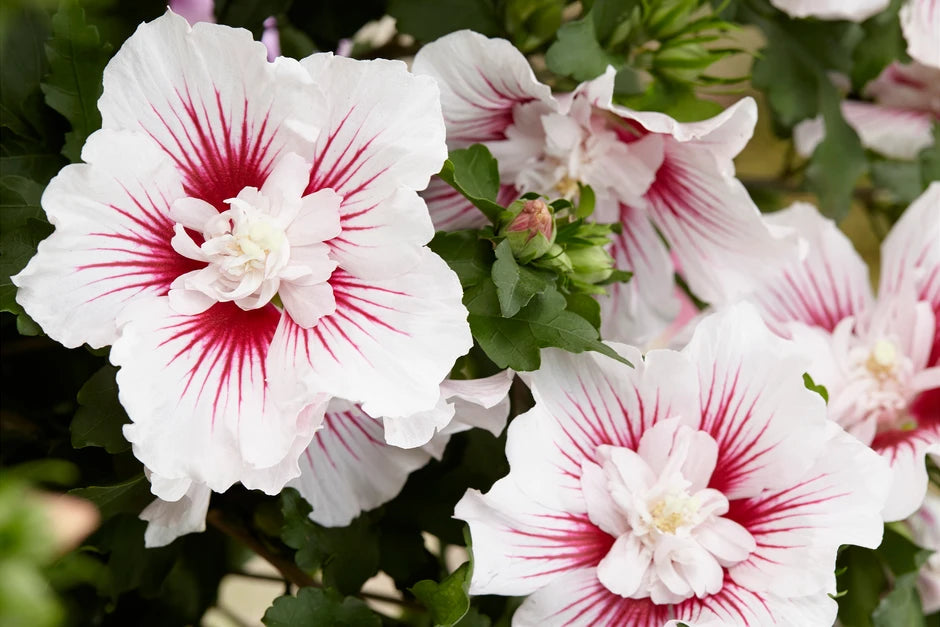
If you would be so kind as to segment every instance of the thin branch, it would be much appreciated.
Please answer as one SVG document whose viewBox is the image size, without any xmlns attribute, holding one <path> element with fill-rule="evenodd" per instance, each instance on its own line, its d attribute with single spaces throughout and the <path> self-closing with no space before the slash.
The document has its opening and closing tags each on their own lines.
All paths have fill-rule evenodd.
<svg viewBox="0 0 940 627">
<path fill-rule="evenodd" d="M 284 582 L 301 587 L 323 588 L 323 585 L 297 566 L 293 561 L 273 551 L 253 535 L 250 531 L 219 509 L 211 509 L 207 514 L 206 519 L 208 523 L 223 533 L 239 541 L 268 562 L 280 572 L 282 577 L 264 574 L 251 573 L 244 571 L 236 571 L 232 574 L 271 581 Z M 356 597 L 395 604 L 415 610 L 427 611 L 425 607 L 417 602 L 384 594 L 360 591 Z"/>
</svg>

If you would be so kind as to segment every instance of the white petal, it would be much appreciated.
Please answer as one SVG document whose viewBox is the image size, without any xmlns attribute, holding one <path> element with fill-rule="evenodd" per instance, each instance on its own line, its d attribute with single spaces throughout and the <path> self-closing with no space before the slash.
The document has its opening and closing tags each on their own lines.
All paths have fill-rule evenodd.
<svg viewBox="0 0 940 627">
<path fill-rule="evenodd" d="M 341 228 L 339 216 L 341 198 L 331 190 L 321 190 L 303 197 L 299 212 L 292 222 L 287 227 L 285 232 L 292 247 L 308 245 L 322 242 L 335 237 L 341 233 Z"/>
<path fill-rule="evenodd" d="M 882 244 L 881 277 L 879 295 L 896 294 L 902 292 L 906 283 L 912 285 L 918 299 L 928 302 L 933 310 L 936 326 L 930 358 L 927 363 L 933 365 L 940 364 L 940 182 L 934 182 L 905 212 Z"/>
<path fill-rule="evenodd" d="M 418 263 L 421 255 L 417 248 L 431 240 L 433 230 L 426 207 L 414 192 L 426 188 L 431 176 L 439 171 L 446 156 L 445 135 L 437 84 L 428 77 L 411 75 L 403 62 L 383 60 L 361 61 L 324 54 L 314 54 L 301 62 L 323 93 L 328 110 L 317 145 L 307 192 L 328 188 L 342 196 L 341 215 L 342 233 L 333 243 L 333 252 L 342 267 L 361 276 L 390 277 Z"/>
<path fill-rule="evenodd" d="M 103 75 L 104 90 L 99 103 L 103 128 L 142 130 L 151 136 L 170 155 L 183 176 L 187 195 L 202 199 L 221 211 L 227 208 L 223 200 L 235 197 L 246 186 L 261 188 L 278 154 L 293 151 L 308 160 L 312 155 L 313 125 L 318 118 L 320 97 L 297 62 L 283 57 L 269 64 L 264 44 L 252 41 L 250 32 L 202 22 L 190 27 L 184 19 L 170 12 L 156 20 L 141 25 L 110 61 Z"/>
<path fill-rule="evenodd" d="M 884 10 L 890 4 L 889 0 L 771 0 L 771 4 L 793 17 L 801 18 L 812 17 L 831 20 L 848 20 L 860 22 Z"/>
<path fill-rule="evenodd" d="M 149 139 L 138 134 L 100 130 L 87 139 L 82 156 L 89 164 L 68 165 L 52 180 L 43 195 L 41 203 L 56 231 L 39 245 L 37 253 L 22 272 L 12 279 L 19 288 L 16 299 L 52 338 L 71 348 L 86 343 L 96 348 L 113 343 L 117 336 L 116 318 L 129 304 L 166 294 L 174 279 L 202 265 L 180 256 L 171 245 L 174 221 L 169 215 L 171 202 L 183 194 L 181 182 L 171 163 Z"/>
<path fill-rule="evenodd" d="M 534 497 L 547 505 L 573 508 L 584 502 L 580 493 L 581 465 L 585 460 L 600 464 L 597 447 L 611 445 L 637 450 L 642 433 L 658 421 L 677 416 L 688 422 L 696 422 L 698 414 L 698 387 L 693 365 L 680 354 L 669 351 L 651 351 L 644 361 L 636 349 L 612 345 L 636 366 L 632 368 L 606 357 L 592 353 L 573 354 L 554 350 L 542 351 L 542 367 L 527 377 L 536 402 L 536 407 L 512 420 L 508 429 L 507 456 L 517 482 Z"/>
<path fill-rule="evenodd" d="M 446 380 L 441 386 L 442 394 L 454 403 L 455 411 L 454 421 L 443 432 L 454 433 L 470 427 L 483 428 L 497 437 L 505 427 L 510 407 L 508 393 L 514 379 L 514 373 L 510 370 L 505 370 L 489 377 L 472 380 Z"/>
<path fill-rule="evenodd" d="M 301 476 L 290 482 L 312 506 L 311 519 L 326 526 L 345 526 L 361 513 L 375 508 L 394 498 L 402 489 L 410 472 L 424 466 L 432 456 L 423 449 L 401 449 L 384 443 L 382 422 L 368 416 L 356 406 L 345 401 L 333 400 L 326 412 L 322 428 L 318 430 L 300 460 Z"/>
<path fill-rule="evenodd" d="M 728 301 L 745 292 L 755 273 L 770 274 L 783 263 L 792 246 L 784 240 L 774 237 L 761 220 L 760 214 L 743 185 L 726 170 L 727 166 L 704 147 L 680 144 L 671 139 L 666 146 L 666 159 L 647 195 L 649 216 L 669 243 L 689 286 L 696 295 L 713 304 Z"/>
<path fill-rule="evenodd" d="M 915 60 L 926 65 L 940 68 L 940 9 L 935 0 L 908 0 L 900 11 L 900 18 L 903 34 L 908 43 L 907 53 Z"/>
<path fill-rule="evenodd" d="M 642 583 L 651 564 L 651 553 L 633 533 L 627 533 L 617 538 L 610 550 L 597 566 L 597 578 L 607 589 L 623 597 L 631 597 L 637 592 Z"/>
<path fill-rule="evenodd" d="M 634 273 L 628 284 L 616 283 L 607 287 L 608 295 L 599 297 L 601 305 L 602 336 L 611 340 L 642 345 L 658 335 L 673 321 L 680 309 L 680 303 L 674 293 L 674 267 L 667 250 L 661 239 L 652 226 L 645 212 L 640 209 L 621 204 L 619 219 L 623 227 L 622 233 L 613 235 L 610 253 L 614 259 L 616 268 Z"/>
<path fill-rule="evenodd" d="M 135 456 L 155 473 L 168 479 L 188 478 L 221 493 L 237 481 L 275 495 L 291 477 L 299 475 L 297 458 L 311 438 L 325 406 L 322 398 L 300 386 L 295 377 L 281 383 L 281 389 L 290 391 L 280 398 L 267 383 L 266 353 L 281 316 L 272 306 L 245 312 L 231 303 L 219 303 L 199 316 L 176 316 L 165 299 L 141 304 L 132 311 L 110 354 L 113 363 L 122 367 L 117 375 L 119 398 L 132 422 L 124 428 L 125 437 L 133 444 Z"/>
<path fill-rule="evenodd" d="M 589 461 L 583 461 L 581 467 L 581 489 L 590 521 L 612 537 L 618 538 L 618 542 L 628 536 L 635 540 L 635 536 L 630 531 L 630 525 L 625 514 L 611 497 L 607 474 L 599 465 Z M 617 549 L 618 553 L 626 551 L 639 554 L 640 546 L 622 544 Z M 628 594 L 632 593 L 641 582 L 645 569 L 641 569 L 633 586 Z M 649 470 L 637 456 L 631 451 L 625 451 L 634 457 L 634 461 L 639 461 L 640 469 L 649 474 Z M 613 564 L 608 563 L 608 568 L 614 568 Z M 648 564 L 650 557 L 647 553 L 646 561 Z"/>
<path fill-rule="evenodd" d="M 719 490 L 730 499 L 754 496 L 764 490 L 791 486 L 808 471 L 821 450 L 827 423 L 825 403 L 819 395 L 805 388 L 802 375 L 806 370 L 806 358 L 794 354 L 797 349 L 771 333 L 759 318 L 755 309 L 748 305 L 738 305 L 706 318 L 697 326 L 693 338 L 683 352 L 698 366 L 701 390 L 701 422 L 698 428 L 709 433 L 719 445 L 718 459 L 709 487 Z"/>
<path fill-rule="evenodd" d="M 428 188 L 420 194 L 427 204 L 435 229 L 441 231 L 451 231 L 470 228 L 479 228 L 489 223 L 485 215 L 468 201 L 465 197 L 442 179 L 436 176 L 431 178 Z"/>
<path fill-rule="evenodd" d="M 752 499 L 733 502 L 729 517 L 747 529 L 757 542 L 757 548 L 748 560 L 731 568 L 729 574 L 735 582 L 751 590 L 772 592 L 784 596 L 798 596 L 830 591 L 834 586 L 833 570 L 839 545 L 852 544 L 874 549 L 881 543 L 883 528 L 880 509 L 888 493 L 889 475 L 883 461 L 876 458 L 870 450 L 830 421 L 826 430 L 824 451 L 801 479 L 785 489 L 766 492 Z"/>
<path fill-rule="evenodd" d="M 758 306 L 764 320 L 779 334 L 787 335 L 785 328 L 789 323 L 797 322 L 831 331 L 845 318 L 859 315 L 872 305 L 873 299 L 867 267 L 849 240 L 830 219 L 823 217 L 813 206 L 806 203 L 796 203 L 788 208 L 765 216 L 765 221 L 776 228 L 787 229 L 801 239 L 801 250 L 794 249 L 789 262 L 777 276 L 760 281 L 758 289 L 750 297 Z"/>
<path fill-rule="evenodd" d="M 305 379 L 316 390 L 362 404 L 364 411 L 373 416 L 406 416 L 432 408 L 440 398 L 439 384 L 449 372 L 456 358 L 470 349 L 471 339 L 460 286 L 456 276 L 441 259 L 426 249 L 421 249 L 421 264 L 402 276 L 385 280 L 362 280 L 340 270 L 336 271 L 330 280 L 337 304 L 335 313 L 320 319 L 316 327 L 305 331 L 285 317 L 272 345 L 271 385 L 278 387 L 281 380 Z"/>
<path fill-rule="evenodd" d="M 415 58 L 413 68 L 415 73 L 431 75 L 441 84 L 441 101 L 447 127 L 448 146 L 458 148 L 474 143 L 502 139 L 506 129 L 512 122 L 512 110 L 516 105 L 534 101 L 543 102 L 546 112 L 557 108 L 549 87 L 538 81 L 524 55 L 508 41 L 500 39 L 489 39 L 475 32 L 463 30 L 445 36 L 421 48 Z"/>
<path fill-rule="evenodd" d="M 521 595 L 530 593 L 570 571 L 588 566 L 594 567 L 607 553 L 615 540 L 591 523 L 585 514 L 571 513 L 545 508 L 517 488 L 510 476 L 497 482 L 486 496 L 470 489 L 456 505 L 455 517 L 469 523 L 473 543 L 474 569 L 470 586 L 471 594 Z"/>
<path fill-rule="evenodd" d="M 383 422 L 385 430 L 385 440 L 388 444 L 403 448 L 412 448 L 422 446 L 430 442 L 436 433 L 444 428 L 452 421 L 455 411 L 454 405 L 450 403 L 442 396 L 435 407 L 429 410 L 402 417 L 383 417 Z"/>
<path fill-rule="evenodd" d="M 218 210 L 214 207 L 201 199 L 190 197 L 184 197 L 176 199 L 170 208 L 169 215 L 172 219 L 184 227 L 201 232 L 208 221 L 218 215 Z"/>
<path fill-rule="evenodd" d="M 141 512 L 140 518 L 148 522 L 144 537 L 145 547 L 150 548 L 168 545 L 180 536 L 204 531 L 211 492 L 209 488 L 201 484 L 193 483 L 188 491 L 176 501 L 167 501 L 157 498 Z"/>
<path fill-rule="evenodd" d="M 940 387 L 921 394 L 912 404 L 910 411 L 917 424 L 915 429 L 908 431 L 891 431 L 877 435 L 871 445 L 890 465 L 891 490 L 882 513 L 886 521 L 895 521 L 908 517 L 921 506 L 927 493 L 928 483 L 925 460 L 927 454 L 940 454 Z"/>
</svg>

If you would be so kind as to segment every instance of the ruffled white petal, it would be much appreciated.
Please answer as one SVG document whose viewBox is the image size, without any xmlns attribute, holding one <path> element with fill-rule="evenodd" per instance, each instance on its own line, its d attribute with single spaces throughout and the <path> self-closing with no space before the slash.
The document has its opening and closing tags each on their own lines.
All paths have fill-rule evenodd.
<svg viewBox="0 0 940 627">
<path fill-rule="evenodd" d="M 435 407 L 440 397 L 439 385 L 448 373 L 456 359 L 470 348 L 472 341 L 466 319 L 466 310 L 461 302 L 462 292 L 456 276 L 441 259 L 426 248 L 421 248 L 419 266 L 396 278 L 366 281 L 337 270 L 330 281 L 337 303 L 336 313 L 321 319 L 313 329 L 303 329 L 284 317 L 271 346 L 271 385 L 278 387 L 283 380 L 304 379 L 314 390 L 362 404 L 363 410 L 371 416 L 406 416 Z"/>
<path fill-rule="evenodd" d="M 17 300 L 52 338 L 71 348 L 86 343 L 96 348 L 113 343 L 117 336 L 116 318 L 130 304 L 166 294 L 175 279 L 199 266 L 179 255 L 170 244 L 174 221 L 169 215 L 171 202 L 183 194 L 180 177 L 158 147 L 142 134 L 102 130 L 90 136 L 82 152 L 87 164 L 68 165 L 48 186 L 42 198 L 42 206 L 56 231 L 39 245 L 38 252 L 13 280 L 18 287 Z"/>
<path fill-rule="evenodd" d="M 717 489 L 731 499 L 755 496 L 768 489 L 783 489 L 793 485 L 807 473 L 822 449 L 827 426 L 825 403 L 819 395 L 805 388 L 801 373 L 806 371 L 808 359 L 796 353 L 797 349 L 771 333 L 751 305 L 736 305 L 706 318 L 697 326 L 692 340 L 682 352 L 698 366 L 701 400 L 701 423 L 697 427 L 712 435 L 719 445 L 719 457 L 709 487 Z"/>
<path fill-rule="evenodd" d="M 581 507 L 581 463 L 586 460 L 598 464 L 597 447 L 603 445 L 624 446 L 635 450 L 644 431 L 660 420 L 678 417 L 691 424 L 698 420 L 698 386 L 693 365 L 679 354 L 669 351 L 650 351 L 643 360 L 638 351 L 624 346 L 612 345 L 636 366 L 632 368 L 606 357 L 588 353 L 576 355 L 554 350 L 542 351 L 542 368 L 526 377 L 537 403 L 530 411 L 515 418 L 509 426 L 507 454 L 516 481 L 530 494 L 544 504 L 564 508 Z"/>
<path fill-rule="evenodd" d="M 266 382 L 269 375 L 266 354 L 281 315 L 271 306 L 247 312 L 230 303 L 217 304 L 199 316 L 181 316 L 174 313 L 166 300 L 157 300 L 132 307 L 110 355 L 112 362 L 122 368 L 117 375 L 119 398 L 132 422 L 124 428 L 125 437 L 133 444 L 135 456 L 156 474 L 169 479 L 188 478 L 221 493 L 238 480 L 247 486 L 276 494 L 290 478 L 299 474 L 297 459 L 310 440 L 324 410 L 324 398 L 297 385 L 282 384 L 283 396 L 278 396 Z"/>
<path fill-rule="evenodd" d="M 446 380 L 441 386 L 442 395 L 452 401 L 455 409 L 454 419 L 442 432 L 446 434 L 455 433 L 471 428 L 480 428 L 488 431 L 495 436 L 499 435 L 505 427 L 510 408 L 510 400 L 508 394 L 514 378 L 514 373 L 510 370 L 505 370 L 489 377 L 470 380 Z"/>
<path fill-rule="evenodd" d="M 317 120 L 322 117 L 321 98 L 297 62 L 283 57 L 269 64 L 264 44 L 253 41 L 250 32 L 202 22 L 190 27 L 183 18 L 169 11 L 164 16 L 138 27 L 108 64 L 103 75 L 104 91 L 99 103 L 103 128 L 140 130 L 151 136 L 169 154 L 182 174 L 187 194 L 204 200 L 221 211 L 225 209 L 224 200 L 235 197 L 246 186 L 261 187 L 276 157 L 284 152 L 295 152 L 310 161 Z"/>
<path fill-rule="evenodd" d="M 342 234 L 330 242 L 334 255 L 344 269 L 362 277 L 386 278 L 402 272 L 419 263 L 421 258 L 419 248 L 432 238 L 433 230 L 426 207 L 415 192 L 426 187 L 431 176 L 439 171 L 446 155 L 444 122 L 441 115 L 438 86 L 431 78 L 410 74 L 403 62 L 385 60 L 361 61 L 325 54 L 315 54 L 303 60 L 302 65 L 322 92 L 327 111 L 320 123 L 322 130 L 317 140 L 308 192 L 328 188 L 342 196 L 341 213 Z"/>
<path fill-rule="evenodd" d="M 326 526 L 345 526 L 361 513 L 379 506 L 395 497 L 401 490 L 411 472 L 425 465 L 431 458 L 431 453 L 422 448 L 404 449 L 385 444 L 382 422 L 370 417 L 355 405 L 342 400 L 332 400 L 320 428 L 300 459 L 301 476 L 290 482 L 312 506 L 311 519 Z"/>
<path fill-rule="evenodd" d="M 846 122 L 856 131 L 863 146 L 890 158 L 906 160 L 915 159 L 920 152 L 933 143 L 931 131 L 935 116 L 928 111 L 885 106 L 885 105 L 845 100 L 840 107 Z M 809 157 L 825 136 L 825 124 L 821 117 L 799 123 L 794 130 L 794 144 L 799 155 Z"/>
<path fill-rule="evenodd" d="M 875 549 L 882 540 L 883 524 L 880 509 L 888 495 L 890 476 L 885 460 L 830 421 L 826 428 L 825 451 L 799 481 L 782 490 L 765 492 L 754 498 L 733 502 L 729 516 L 747 529 L 757 542 L 757 548 L 747 560 L 732 567 L 728 573 L 735 582 L 753 591 L 770 592 L 787 597 L 829 592 L 835 587 L 832 565 L 839 547 L 846 543 Z"/>
<path fill-rule="evenodd" d="M 896 294 L 904 290 L 906 284 L 912 285 L 917 298 L 929 303 L 934 312 L 936 328 L 930 357 L 927 363 L 933 365 L 940 364 L 940 182 L 934 182 L 905 212 L 882 244 L 881 274 L 879 291 L 880 295 Z"/>
<path fill-rule="evenodd" d="M 447 128 L 448 145 L 451 149 L 464 147 L 473 143 L 503 139 L 507 128 L 513 122 L 513 108 L 517 105 L 535 101 L 541 103 L 542 110 L 548 112 L 558 108 L 549 87 L 538 81 L 524 55 L 508 41 L 501 39 L 490 39 L 469 30 L 463 30 L 445 36 L 421 48 L 415 58 L 413 69 L 415 73 L 433 76 L 441 86 L 441 101 Z"/>
<path fill-rule="evenodd" d="M 796 203 L 786 209 L 765 216 L 765 221 L 774 227 L 791 232 L 800 239 L 800 247 L 794 247 L 789 262 L 780 274 L 771 280 L 764 280 L 749 298 L 756 303 L 763 318 L 774 331 L 781 335 L 788 336 L 787 325 L 794 321 L 831 331 L 846 317 L 859 315 L 872 305 L 873 299 L 867 267 L 849 240 L 830 219 L 823 217 L 813 206 L 806 203 Z"/>
<path fill-rule="evenodd" d="M 607 286 L 608 295 L 598 297 L 601 305 L 602 336 L 610 340 L 643 346 L 657 336 L 673 322 L 680 310 L 680 300 L 675 296 L 674 266 L 666 248 L 650 222 L 645 212 L 637 208 L 621 204 L 619 219 L 622 226 L 622 233 L 612 235 L 612 243 L 609 251 L 617 269 L 634 272 L 628 284 L 616 283 Z"/>
<path fill-rule="evenodd" d="M 164 546 L 169 544 L 182 535 L 205 531 L 206 516 L 212 491 L 204 485 L 192 482 L 185 494 L 175 501 L 165 501 L 159 498 L 155 500 L 141 512 L 140 518 L 148 522 L 144 537 L 145 547 L 150 548 Z"/>
<path fill-rule="evenodd" d="M 802 18 L 813 17 L 830 20 L 847 20 L 860 22 L 882 11 L 890 4 L 889 0 L 770 0 L 773 5 L 793 17 Z"/>
<path fill-rule="evenodd" d="M 907 53 L 915 60 L 923 64 L 940 68 L 940 3 L 935 0 L 908 0 L 899 12 L 903 34 L 908 44 Z"/>
<path fill-rule="evenodd" d="M 650 218 L 667 239 L 690 288 L 701 299 L 714 303 L 726 302 L 746 292 L 755 273 L 770 274 L 783 264 L 792 247 L 790 243 L 774 236 L 762 222 L 759 211 L 743 186 L 717 157 L 705 147 L 680 144 L 671 139 L 666 145 L 665 160 L 646 196 Z"/>
</svg>

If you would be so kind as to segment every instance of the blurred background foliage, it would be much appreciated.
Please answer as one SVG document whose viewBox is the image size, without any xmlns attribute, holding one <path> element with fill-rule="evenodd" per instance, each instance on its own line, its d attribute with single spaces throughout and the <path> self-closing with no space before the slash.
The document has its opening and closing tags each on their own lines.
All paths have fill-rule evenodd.
<svg viewBox="0 0 940 627">
<path fill-rule="evenodd" d="M 50 230 L 38 203 L 44 186 L 65 164 L 79 160 L 83 140 L 101 124 L 96 107 L 104 65 L 140 22 L 158 17 L 167 8 L 160 0 L 7 0 L 0 5 L 0 295 L 2 346 L 0 446 L 0 625 L 198 625 L 213 606 L 215 624 L 241 624 L 219 601 L 220 583 L 227 577 L 248 577 L 286 593 L 265 614 L 265 624 L 422 625 L 505 626 L 519 601 L 490 596 L 467 601 L 467 568 L 457 569 L 465 541 L 461 524 L 451 518 L 454 505 L 468 487 L 485 490 L 508 470 L 501 439 L 477 430 L 454 436 L 442 459 L 414 473 L 398 498 L 340 529 L 326 529 L 307 520 L 308 506 L 290 489 L 276 499 L 237 487 L 212 499 L 207 530 L 159 549 L 145 550 L 139 512 L 151 499 L 148 485 L 120 430 L 127 418 L 120 406 L 106 350 L 66 349 L 46 337 L 16 304 L 10 276 L 18 273 Z M 463 27 L 508 39 L 528 55 L 539 77 L 561 91 L 615 67 L 617 102 L 638 109 L 659 110 L 685 121 L 708 118 L 745 94 L 758 97 L 761 114 L 756 136 L 737 161 L 739 175 L 762 210 L 775 210 L 796 199 L 813 200 L 847 231 L 876 274 L 878 244 L 905 206 L 932 180 L 940 179 L 939 140 L 913 160 L 893 161 L 866 151 L 839 111 L 843 96 L 860 96 L 863 86 L 894 60 L 908 61 L 897 19 L 900 2 L 862 24 L 790 19 L 763 0 L 345 0 L 218 0 L 214 11 L 218 22 L 247 28 L 260 38 L 265 18 L 276 15 L 283 54 L 300 58 L 316 51 L 345 49 L 362 58 L 412 56 L 423 43 Z M 847 626 L 940 624 L 938 615 L 922 619 L 910 575 L 926 556 L 897 529 L 889 552 L 846 550 L 840 558 L 841 620 Z M 820 114 L 828 134 L 809 159 L 797 157 L 790 141 L 795 124 Z M 466 372 L 491 372 L 492 364 L 477 350 L 459 365 Z M 513 416 L 532 402 L 518 381 L 513 391 Z M 363 583 L 384 572 L 385 592 L 363 591 Z M 258 572 L 256 554 L 275 567 Z M 835 73 L 848 77 L 848 84 L 834 82 Z"/>
</svg>

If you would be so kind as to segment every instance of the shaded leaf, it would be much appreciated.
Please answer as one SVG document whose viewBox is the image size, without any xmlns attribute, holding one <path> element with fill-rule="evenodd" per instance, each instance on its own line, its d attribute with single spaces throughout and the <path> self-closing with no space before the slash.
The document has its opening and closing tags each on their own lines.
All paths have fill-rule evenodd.
<svg viewBox="0 0 940 627">
<path fill-rule="evenodd" d="M 589 14 L 582 19 L 565 24 L 558 30 L 557 40 L 549 49 L 546 55 L 546 62 L 550 70 L 564 76 L 570 76 L 578 81 L 587 81 L 603 74 L 608 65 L 621 66 L 623 61 L 605 51 L 598 40 L 593 14 Z"/>
<path fill-rule="evenodd" d="M 470 607 L 470 601 L 468 593 L 470 580 L 471 564 L 466 562 L 439 583 L 431 580 L 422 580 L 410 589 L 414 594 L 429 610 L 435 627 L 449 627 L 460 621 L 467 613 Z"/>
<path fill-rule="evenodd" d="M 496 260 L 492 267 L 492 279 L 497 289 L 501 314 L 508 318 L 516 315 L 523 306 L 527 305 L 534 296 L 542 293 L 552 285 L 552 278 L 549 274 L 531 269 L 517 264 L 508 240 L 504 240 L 495 248 Z"/>
<path fill-rule="evenodd" d="M 429 245 L 432 250 L 443 258 L 457 275 L 460 280 L 462 287 L 467 288 L 477 284 L 482 280 L 490 276 L 491 270 L 494 260 L 494 251 L 491 243 L 478 237 L 477 230 L 463 230 L 451 232 L 438 232 Z"/>
<path fill-rule="evenodd" d="M 122 426 L 130 422 L 118 399 L 118 390 L 115 378 L 117 367 L 106 365 L 92 376 L 83 386 L 77 396 L 79 407 L 70 426 L 72 446 L 79 449 L 88 446 L 104 447 L 111 454 L 117 453 L 130 449 L 130 443 L 123 437 Z"/>
<path fill-rule="evenodd" d="M 493 0 L 392 0 L 388 7 L 388 13 L 397 20 L 398 29 L 402 32 L 410 34 L 420 41 L 429 42 L 448 33 L 462 29 L 469 29 L 488 36 L 499 36 L 504 34 L 496 4 Z"/>
<path fill-rule="evenodd" d="M 50 71 L 41 87 L 47 104 L 65 117 L 71 125 L 72 131 L 66 134 L 66 143 L 61 152 L 72 162 L 80 161 L 81 148 L 86 138 L 101 125 L 101 117 L 97 107 L 97 101 L 102 92 L 102 72 L 110 56 L 110 46 L 101 44 L 97 28 L 86 23 L 84 10 L 73 0 L 63 0 L 52 21 L 53 35 L 46 47 Z"/>
<path fill-rule="evenodd" d="M 268 627 L 295 627 L 301 625 L 329 627 L 377 627 L 381 625 L 381 619 L 370 610 L 363 601 L 351 597 L 344 598 L 332 590 L 307 587 L 299 589 L 297 596 L 282 596 L 276 599 L 271 607 L 266 610 L 261 622 Z"/>
<path fill-rule="evenodd" d="M 104 520 L 120 513 L 137 514 L 155 498 L 150 491 L 150 484 L 142 473 L 132 478 L 117 484 L 104 486 L 94 486 L 70 490 L 69 494 L 90 500 L 97 506 Z"/>
<path fill-rule="evenodd" d="M 496 202 L 500 182 L 497 162 L 483 144 L 474 144 L 467 148 L 451 151 L 439 175 L 446 182 L 453 187 L 478 208 L 494 223 L 498 220 L 500 213 L 505 209 Z"/>
<path fill-rule="evenodd" d="M 894 589 L 882 599 L 872 614 L 872 624 L 876 627 L 923 627 L 925 623 L 925 618 L 916 584 L 917 580 L 917 573 L 912 572 L 904 575 L 895 580 Z"/>
</svg>

